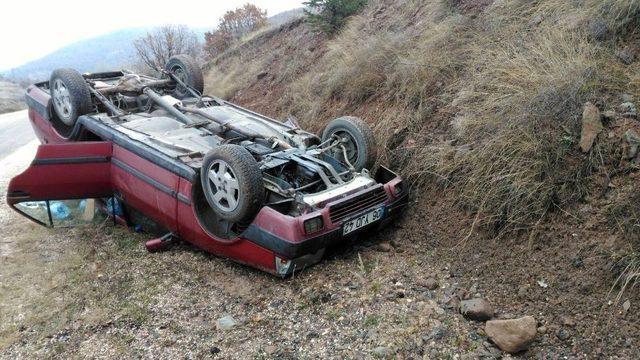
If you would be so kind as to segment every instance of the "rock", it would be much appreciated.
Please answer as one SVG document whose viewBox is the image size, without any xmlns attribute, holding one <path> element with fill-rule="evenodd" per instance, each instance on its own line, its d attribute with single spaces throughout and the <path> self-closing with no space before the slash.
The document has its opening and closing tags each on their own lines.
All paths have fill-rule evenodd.
<svg viewBox="0 0 640 360">
<path fill-rule="evenodd" d="M 460 313 L 470 320 L 483 321 L 489 320 L 493 317 L 495 313 L 493 307 L 487 300 L 480 298 L 473 298 L 475 299 L 465 300 L 461 301 L 459 307 Z"/>
<path fill-rule="evenodd" d="M 428 339 L 432 339 L 438 341 L 439 341 L 447 337 L 448 333 L 447 329 L 441 326 L 436 326 L 431 332 L 428 337 Z"/>
<path fill-rule="evenodd" d="M 473 294 L 477 293 L 478 289 L 477 291 L 478 285 L 474 283 L 469 289 L 469 293 Z"/>
<path fill-rule="evenodd" d="M 221 330 L 229 330 L 236 326 L 237 324 L 236 320 L 230 315 L 227 315 L 217 320 L 217 328 Z"/>
<path fill-rule="evenodd" d="M 220 353 L 221 351 L 218 347 L 214 346 L 210 348 L 210 354 L 214 355 Z"/>
<path fill-rule="evenodd" d="M 521 318 L 508 320 L 491 320 L 486 323 L 485 330 L 490 339 L 502 350 L 509 353 L 516 353 L 525 350 L 535 338 L 537 333 L 537 327 L 536 320 L 531 316 L 526 316 Z"/>
<path fill-rule="evenodd" d="M 463 270 L 458 268 L 453 268 L 449 270 L 449 274 L 451 278 L 459 278 L 463 276 L 464 274 Z"/>
<path fill-rule="evenodd" d="M 565 315 L 562 315 L 560 318 L 560 322 L 565 326 L 574 327 L 576 324 L 574 319 L 569 316 Z"/>
<path fill-rule="evenodd" d="M 439 285 L 438 281 L 431 277 L 430 277 L 425 280 L 420 281 L 419 284 L 421 286 L 429 290 L 436 290 L 439 286 Z"/>
<path fill-rule="evenodd" d="M 389 357 L 394 354 L 393 353 L 388 347 L 380 346 L 378 346 L 371 351 L 374 356 L 380 358 L 385 358 Z"/>
<path fill-rule="evenodd" d="M 579 256 L 575 256 L 571 258 L 571 263 L 573 267 L 578 268 L 582 267 L 584 264 L 584 263 L 583 259 Z"/>
<path fill-rule="evenodd" d="M 528 285 L 520 285 L 518 289 L 518 296 L 521 298 L 527 298 L 530 286 Z"/>
<path fill-rule="evenodd" d="M 272 345 L 267 345 L 264 350 L 267 355 L 274 355 L 278 350 L 278 348 L 276 346 Z"/>
<path fill-rule="evenodd" d="M 608 121 L 615 120 L 617 115 L 618 114 L 614 111 L 610 110 L 609 111 L 605 111 L 602 115 L 603 119 L 607 120 Z"/>
<path fill-rule="evenodd" d="M 599 19 L 590 22 L 588 26 L 588 33 L 592 38 L 596 40 L 601 41 L 606 39 L 609 32 L 608 26 L 604 20 Z"/>
<path fill-rule="evenodd" d="M 619 108 L 622 113 L 637 113 L 637 109 L 634 103 L 632 102 L 625 102 L 621 104 Z"/>
<path fill-rule="evenodd" d="M 600 112 L 596 106 L 589 102 L 584 105 L 582 124 L 582 129 L 580 143 L 580 147 L 582 151 L 586 153 L 590 150 L 594 143 L 598 135 L 603 129 L 603 127 L 600 116 Z"/>
<path fill-rule="evenodd" d="M 393 248 L 389 242 L 382 242 L 378 244 L 377 245 L 375 248 L 377 251 L 382 252 L 388 252 L 392 251 Z"/>
<path fill-rule="evenodd" d="M 498 348 L 494 346 L 490 346 L 489 345 L 488 350 L 493 356 L 493 357 L 497 359 L 502 358 L 502 351 Z"/>
<path fill-rule="evenodd" d="M 257 74 L 257 79 L 260 80 L 267 76 L 268 74 L 268 72 L 264 71 L 265 72 L 261 72 Z"/>
<path fill-rule="evenodd" d="M 460 156 L 462 156 L 470 152 L 473 148 L 471 144 L 466 144 L 457 147 L 455 156 L 456 158 Z"/>
<path fill-rule="evenodd" d="M 535 26 L 539 25 L 543 21 L 543 17 L 541 15 L 537 15 L 532 19 L 531 24 Z"/>
<path fill-rule="evenodd" d="M 637 132 L 632 129 L 628 129 L 625 133 L 625 139 L 628 144 L 627 155 L 627 159 L 633 159 L 638 155 L 638 151 L 640 146 L 640 136 Z"/>
<path fill-rule="evenodd" d="M 568 331 L 564 329 L 561 329 L 556 332 L 556 334 L 557 338 L 564 341 L 569 339 L 571 336 L 571 335 Z"/>
<path fill-rule="evenodd" d="M 622 94 L 621 97 L 622 101 L 625 102 L 633 102 L 634 100 L 634 99 L 633 95 L 629 94 Z"/>
<path fill-rule="evenodd" d="M 548 331 L 547 330 L 546 326 L 541 326 L 537 328 L 537 332 L 540 334 L 544 334 Z"/>
<path fill-rule="evenodd" d="M 630 49 L 623 49 L 625 50 L 618 51 L 616 52 L 616 56 L 626 65 L 630 65 L 634 62 L 635 58 L 635 54 L 630 51 L 628 50 Z"/>
</svg>

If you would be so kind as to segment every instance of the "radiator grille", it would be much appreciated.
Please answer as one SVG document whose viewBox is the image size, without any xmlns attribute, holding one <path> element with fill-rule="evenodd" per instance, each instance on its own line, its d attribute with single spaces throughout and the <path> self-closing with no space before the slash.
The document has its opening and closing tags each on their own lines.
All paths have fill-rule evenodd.
<svg viewBox="0 0 640 360">
<path fill-rule="evenodd" d="M 380 204 L 387 200 L 387 196 L 384 188 L 381 186 L 373 190 L 330 206 L 329 213 L 331 222 L 335 223 L 356 214 Z"/>
</svg>

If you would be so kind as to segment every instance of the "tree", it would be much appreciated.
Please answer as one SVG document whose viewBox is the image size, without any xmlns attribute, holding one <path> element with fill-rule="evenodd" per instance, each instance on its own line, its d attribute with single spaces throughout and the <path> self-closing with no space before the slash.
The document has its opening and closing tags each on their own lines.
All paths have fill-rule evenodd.
<svg viewBox="0 0 640 360">
<path fill-rule="evenodd" d="M 201 45 L 196 34 L 184 25 L 164 25 L 147 34 L 147 35 L 134 41 L 134 46 L 140 60 L 148 67 L 153 70 L 163 68 L 171 56 L 181 54 L 188 54 L 198 59 L 201 49 Z"/>
<path fill-rule="evenodd" d="M 220 21 L 216 30 L 212 32 L 205 32 L 205 50 L 210 56 L 214 56 L 228 48 L 234 42 L 238 39 L 247 34 L 258 30 L 267 25 L 267 12 L 252 4 L 247 3 L 242 7 L 226 12 Z"/>
<path fill-rule="evenodd" d="M 309 0 L 303 3 L 306 6 L 305 13 L 310 23 L 322 31 L 328 34 L 334 34 L 344 26 L 349 17 L 361 11 L 367 4 L 368 0 Z"/>
<path fill-rule="evenodd" d="M 230 34 L 223 32 L 217 31 L 212 32 L 205 32 L 205 44 L 204 49 L 208 56 L 213 57 L 227 49 L 233 42 L 234 38 Z"/>
</svg>

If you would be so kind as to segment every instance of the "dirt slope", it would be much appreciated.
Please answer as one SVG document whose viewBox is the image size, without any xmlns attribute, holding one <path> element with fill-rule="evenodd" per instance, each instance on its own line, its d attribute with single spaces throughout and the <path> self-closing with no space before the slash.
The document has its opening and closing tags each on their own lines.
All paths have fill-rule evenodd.
<svg viewBox="0 0 640 360">
<path fill-rule="evenodd" d="M 637 277 L 637 207 L 628 202 L 637 199 L 638 166 L 627 160 L 629 145 L 623 134 L 637 126 L 634 114 L 625 113 L 620 104 L 639 100 L 636 26 L 639 10 L 624 2 L 590 2 L 575 8 L 563 2 L 545 1 L 535 3 L 478 1 L 448 2 L 374 1 L 362 16 L 356 17 L 341 34 L 329 40 L 300 21 L 263 35 L 224 54 L 207 65 L 209 91 L 275 117 L 297 116 L 306 127 L 319 132 L 330 119 L 345 114 L 360 116 L 371 124 L 383 149 L 379 161 L 392 166 L 414 182 L 415 202 L 399 229 L 389 234 L 399 246 L 401 259 L 429 264 L 429 268 L 444 269 L 455 277 L 461 299 L 468 296 L 469 287 L 479 287 L 500 310 L 500 319 L 533 314 L 543 332 L 527 355 L 638 355 L 640 322 L 633 315 L 639 300 L 635 287 L 621 293 L 618 281 Z M 586 154 L 579 150 L 583 105 L 588 101 L 597 104 L 605 130 Z M 607 5 L 606 17 L 595 14 Z M 617 278 L 626 266 L 626 278 Z"/>
</svg>

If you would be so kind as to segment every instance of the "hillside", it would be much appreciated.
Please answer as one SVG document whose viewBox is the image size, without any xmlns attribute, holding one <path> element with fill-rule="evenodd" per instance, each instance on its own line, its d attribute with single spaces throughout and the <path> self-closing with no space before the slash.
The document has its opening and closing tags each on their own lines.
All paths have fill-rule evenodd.
<svg viewBox="0 0 640 360">
<path fill-rule="evenodd" d="M 24 89 L 18 85 L 7 81 L 0 78 L 0 114 L 11 112 L 23 109 L 27 106 L 24 103 Z"/>
<path fill-rule="evenodd" d="M 132 44 L 133 40 L 145 34 L 149 30 L 145 28 L 131 28 L 117 31 L 71 44 L 42 57 L 5 72 L 8 77 L 20 79 L 27 79 L 33 82 L 46 80 L 53 69 L 68 67 L 75 68 L 81 72 L 110 70 L 125 67 L 133 62 L 135 51 Z"/>
<path fill-rule="evenodd" d="M 486 289 L 486 297 L 502 309 L 501 318 L 535 315 L 539 328 L 539 338 L 530 354 L 589 356 L 638 353 L 640 321 L 632 315 L 640 299 L 635 285 L 640 267 L 640 209 L 637 195 L 640 130 L 635 102 L 640 101 L 639 35 L 640 7 L 636 2 L 587 0 L 580 5 L 553 0 L 535 2 L 476 0 L 450 1 L 400 1 L 375 0 L 334 39 L 314 32 L 302 20 L 290 23 L 233 48 L 207 64 L 207 91 L 278 118 L 295 115 L 306 128 L 319 132 L 329 120 L 345 114 L 360 116 L 373 127 L 380 146 L 379 163 L 389 165 L 409 179 L 414 195 L 414 203 L 396 233 L 386 233 L 375 241 L 393 241 L 402 263 L 431 263 L 450 272 L 454 282 L 453 298 L 466 298 L 476 287 Z M 392 269 L 375 269 L 382 278 Z"/>
</svg>

